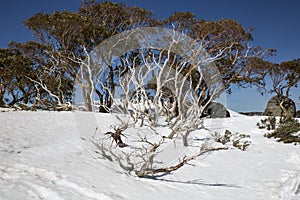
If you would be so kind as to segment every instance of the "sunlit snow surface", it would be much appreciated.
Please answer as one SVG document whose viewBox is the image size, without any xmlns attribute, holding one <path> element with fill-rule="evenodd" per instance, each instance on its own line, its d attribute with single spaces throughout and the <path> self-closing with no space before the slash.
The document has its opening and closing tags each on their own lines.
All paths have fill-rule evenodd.
<svg viewBox="0 0 300 200">
<path fill-rule="evenodd" d="M 87 134 L 95 130 L 94 125 L 86 118 L 85 126 L 78 126 L 74 112 L 19 112 L 0 112 L 0 199 L 7 200 L 16 199 L 41 199 L 58 200 L 65 199 L 69 200 L 96 199 L 102 200 L 119 199 L 137 200 L 144 199 L 164 200 L 169 199 L 223 199 L 273 199 L 300 200 L 300 146 L 289 144 L 278 143 L 274 140 L 263 137 L 265 130 L 257 129 L 256 124 L 263 117 L 248 117 L 231 112 L 231 118 L 223 119 L 221 127 L 218 119 L 206 119 L 205 125 L 214 131 L 223 131 L 227 129 L 235 133 L 247 134 L 251 136 L 251 146 L 245 151 L 241 151 L 235 148 L 229 148 L 229 150 L 214 152 L 198 158 L 179 170 L 164 176 L 159 176 L 154 179 L 142 179 L 125 173 L 105 160 L 98 154 L 93 151 L 93 147 L 80 132 L 86 130 Z M 103 130 L 107 131 L 108 123 L 113 122 L 112 115 L 96 113 L 96 120 Z M 192 135 L 193 140 L 204 140 L 208 134 L 205 130 L 199 130 L 196 134 Z"/>
</svg>

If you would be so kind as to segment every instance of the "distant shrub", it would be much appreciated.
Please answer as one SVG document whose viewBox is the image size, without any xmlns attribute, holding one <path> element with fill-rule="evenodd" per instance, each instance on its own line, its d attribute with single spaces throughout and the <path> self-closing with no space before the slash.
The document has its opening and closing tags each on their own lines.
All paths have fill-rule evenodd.
<svg viewBox="0 0 300 200">
<path fill-rule="evenodd" d="M 243 140 L 246 138 L 250 138 L 250 136 L 249 135 L 241 134 L 236 135 L 239 137 L 235 138 L 234 138 L 232 142 L 233 142 L 233 146 L 243 151 L 245 151 L 248 147 L 249 145 L 250 147 L 250 141 L 248 140 Z"/>
<path fill-rule="evenodd" d="M 300 144 L 300 124 L 298 120 L 291 118 L 282 118 L 284 119 L 280 119 L 278 127 L 272 132 L 270 133 L 265 134 L 265 136 L 269 138 L 273 137 L 279 139 L 276 141 L 287 143 L 291 143 Z"/>
<path fill-rule="evenodd" d="M 256 124 L 257 125 L 259 129 L 264 129 L 266 128 L 268 130 L 274 130 L 276 127 L 276 119 L 273 115 L 273 117 L 269 117 L 261 120 L 261 121 Z"/>
<path fill-rule="evenodd" d="M 216 142 L 222 143 L 224 145 L 227 143 L 229 143 L 232 136 L 232 133 L 228 130 L 227 129 L 223 135 L 217 132 L 216 131 L 214 135 L 213 135 Z"/>
<path fill-rule="evenodd" d="M 231 131 L 227 130 L 226 130 L 224 134 L 221 134 L 217 132 L 215 132 L 213 136 L 216 142 L 222 143 L 223 145 L 231 143 L 233 147 L 237 148 L 243 151 L 244 151 L 249 147 L 250 143 L 250 141 L 246 139 L 251 137 L 248 135 L 236 133 L 234 135 Z"/>
</svg>

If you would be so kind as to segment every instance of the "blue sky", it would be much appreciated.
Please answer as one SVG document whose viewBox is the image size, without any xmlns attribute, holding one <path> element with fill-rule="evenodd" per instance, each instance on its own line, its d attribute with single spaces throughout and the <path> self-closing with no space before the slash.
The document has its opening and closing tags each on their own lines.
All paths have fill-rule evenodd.
<svg viewBox="0 0 300 200">
<path fill-rule="evenodd" d="M 242 0 L 155 0 L 148 1 L 136 0 L 113 0 L 113 2 L 122 2 L 131 6 L 135 5 L 152 11 L 157 18 L 166 18 L 176 11 L 189 11 L 195 14 L 198 19 L 217 20 L 221 18 L 232 18 L 239 22 L 245 27 L 253 27 L 254 44 L 266 48 L 276 48 L 278 51 L 278 55 L 269 61 L 280 62 L 297 58 L 300 58 L 300 0 L 254 0 L 250 1 Z M 23 25 L 23 21 L 37 13 L 43 11 L 50 13 L 57 9 L 58 11 L 65 10 L 76 11 L 80 5 L 81 0 L 53 0 L 49 1 L 35 0 L 11 0 L 1 2 L 0 13 L 0 48 L 7 47 L 8 42 L 14 40 L 18 42 L 23 42 L 34 39 L 31 34 Z M 233 94 L 227 97 L 227 104 L 229 108 L 238 111 L 261 111 L 265 108 L 267 101 L 270 96 L 262 96 L 258 94 L 254 88 L 253 89 L 243 90 L 234 89 Z M 298 98 L 300 94 L 299 88 L 292 90 L 292 97 L 295 101 L 300 102 Z M 297 108 L 300 109 L 299 103 Z"/>
</svg>

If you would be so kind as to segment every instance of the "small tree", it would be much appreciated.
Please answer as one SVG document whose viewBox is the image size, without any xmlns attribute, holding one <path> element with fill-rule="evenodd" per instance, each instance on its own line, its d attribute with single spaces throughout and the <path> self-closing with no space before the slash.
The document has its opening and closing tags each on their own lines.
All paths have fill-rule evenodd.
<svg viewBox="0 0 300 200">
<path fill-rule="evenodd" d="M 294 60 L 288 61 L 277 64 L 271 65 L 273 66 L 269 68 L 269 73 L 272 83 L 272 89 L 269 91 L 276 94 L 280 101 L 280 106 L 282 110 L 282 117 L 289 118 L 291 117 L 288 111 L 284 105 L 285 99 L 289 98 L 290 94 L 290 90 L 294 87 L 297 87 L 300 80 L 300 59 L 296 59 Z"/>
</svg>

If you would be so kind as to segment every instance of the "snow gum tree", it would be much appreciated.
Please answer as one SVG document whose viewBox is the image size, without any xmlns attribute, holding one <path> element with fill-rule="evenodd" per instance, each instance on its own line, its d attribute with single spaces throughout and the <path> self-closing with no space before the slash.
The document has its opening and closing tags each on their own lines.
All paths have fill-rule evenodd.
<svg viewBox="0 0 300 200">
<path fill-rule="evenodd" d="M 31 72 L 31 60 L 27 59 L 23 57 L 19 50 L 13 47 L 5 49 L 0 49 L 0 106 L 9 105 L 13 105 L 18 102 L 23 101 L 24 103 L 28 103 L 33 95 L 34 97 L 33 91 L 34 87 L 33 84 L 24 77 L 25 75 L 30 76 Z"/>
<path fill-rule="evenodd" d="M 79 11 L 74 13 L 67 11 L 57 12 L 56 10 L 53 14 L 39 13 L 24 22 L 25 26 L 33 32 L 39 42 L 47 47 L 46 53 L 48 54 L 53 69 L 58 68 L 68 75 L 71 81 L 77 84 L 85 91 L 85 89 L 92 90 L 92 86 L 87 82 L 83 82 L 77 74 L 84 67 L 92 62 L 84 62 L 85 59 L 88 59 L 88 55 L 94 47 L 107 38 L 126 30 L 139 26 L 149 25 L 151 22 L 151 12 L 135 7 L 128 7 L 123 4 L 117 4 L 109 2 L 96 3 L 93 1 L 83 1 Z M 86 109 L 90 111 L 93 109 L 90 106 L 91 102 L 88 102 L 87 93 L 82 93 Z M 110 77 L 107 84 L 113 83 L 113 72 L 108 73 Z M 102 100 L 104 94 L 100 91 L 95 90 Z M 112 90 L 114 86 L 110 84 L 110 90 Z"/>
<path fill-rule="evenodd" d="M 289 118 L 291 117 L 287 109 L 284 105 L 285 101 L 285 99 L 289 98 L 291 89 L 294 87 L 296 88 L 297 87 L 300 80 L 300 59 L 293 59 L 295 60 L 286 61 L 279 64 L 272 64 L 267 70 L 269 74 L 272 83 L 272 87 L 270 91 L 270 93 L 275 93 L 279 99 L 280 101 L 280 107 L 282 110 L 282 117 Z"/>
<path fill-rule="evenodd" d="M 88 56 L 97 45 L 108 38 L 112 36 L 127 30 L 132 30 L 139 27 L 157 27 L 170 28 L 185 34 L 201 43 L 206 42 L 202 45 L 206 50 L 209 55 L 220 57 L 215 62 L 223 78 L 225 86 L 229 89 L 230 83 L 244 84 L 262 82 L 257 80 L 263 76 L 259 74 L 255 79 L 255 73 L 247 74 L 245 71 L 253 70 L 247 58 L 255 56 L 261 57 L 263 51 L 259 48 L 251 48 L 247 46 L 252 39 L 251 31 L 245 30 L 237 21 L 226 19 L 215 21 L 197 20 L 193 14 L 189 12 L 176 12 L 167 19 L 160 20 L 154 19 L 152 13 L 148 10 L 137 7 L 130 7 L 123 4 L 114 3 L 106 1 L 99 3 L 95 1 L 83 1 L 78 11 L 74 12 L 64 11 L 60 12 L 56 11 L 50 14 L 42 12 L 35 15 L 25 20 L 24 24 L 34 35 L 41 51 L 32 58 L 27 58 L 36 60 L 31 67 L 43 66 L 47 60 L 47 66 L 52 65 L 50 71 L 56 70 L 63 74 L 55 77 L 56 80 L 68 78 L 71 82 L 75 83 L 81 87 L 82 95 L 86 109 L 91 111 L 93 109 L 90 105 L 87 91 L 95 93 L 100 101 L 101 104 L 109 108 L 112 104 L 109 93 L 114 91 L 116 74 L 127 68 L 126 63 L 121 63 L 115 66 L 108 66 L 111 71 L 107 71 L 107 76 L 105 80 L 106 90 L 100 90 L 77 76 L 80 71 L 83 71 L 87 64 L 91 64 L 96 61 L 91 60 L 87 63 Z M 45 73 L 40 80 L 38 78 L 32 79 L 33 83 L 39 87 L 35 89 L 35 94 L 45 92 L 46 87 L 40 86 L 53 82 L 44 80 L 47 75 L 45 70 L 39 70 Z M 65 100 L 48 86 L 48 96 L 58 104 L 62 104 L 70 100 Z M 38 54 L 43 59 L 35 59 Z M 134 57 L 133 52 L 126 55 Z M 222 58 L 218 55 L 222 49 Z M 60 103 L 58 100 L 53 94 L 60 98 Z M 194 79 L 197 80 L 197 75 L 193 75 Z M 270 52 L 265 51 L 264 55 Z"/>
</svg>

